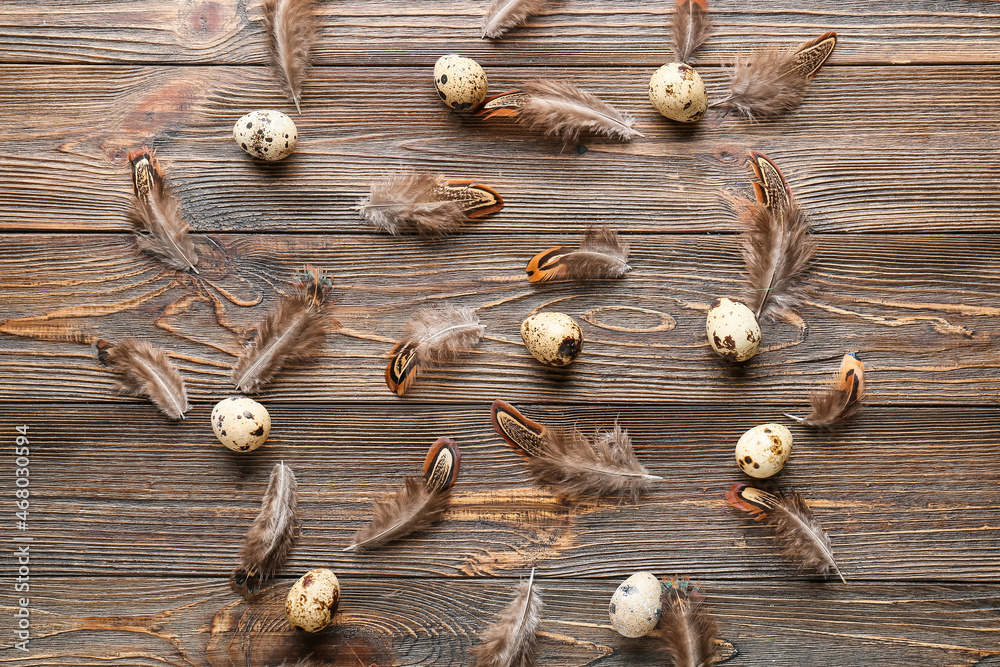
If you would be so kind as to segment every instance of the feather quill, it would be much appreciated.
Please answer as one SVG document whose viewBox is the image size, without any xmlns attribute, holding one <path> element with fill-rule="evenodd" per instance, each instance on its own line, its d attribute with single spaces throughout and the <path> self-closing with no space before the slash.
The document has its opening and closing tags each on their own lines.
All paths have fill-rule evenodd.
<svg viewBox="0 0 1000 667">
<path fill-rule="evenodd" d="M 297 483 L 293 471 L 281 462 L 273 467 L 261 505 L 260 511 L 246 534 L 240 555 L 241 562 L 231 575 L 231 586 L 248 601 L 258 594 L 263 583 L 275 575 L 284 564 L 294 544 L 299 523 L 297 513 Z"/>
<path fill-rule="evenodd" d="M 475 667 L 532 667 L 536 664 L 537 630 L 543 605 L 541 597 L 533 585 L 534 568 L 528 581 L 522 583 L 517 587 L 514 598 L 501 613 L 497 621 L 483 632 L 479 643 L 470 650 Z"/>
<path fill-rule="evenodd" d="M 332 286 L 332 278 L 311 267 L 307 267 L 307 273 L 295 284 L 293 293 L 283 298 L 258 327 L 255 335 L 245 348 L 233 367 L 232 378 L 237 388 L 246 393 L 258 393 L 286 365 L 310 360 L 322 345 L 330 325 L 325 310 L 325 304 Z"/>
<path fill-rule="evenodd" d="M 742 482 L 732 484 L 726 496 L 727 501 L 734 507 L 748 513 L 757 521 L 765 521 L 773 528 L 776 541 L 781 549 L 781 555 L 791 560 L 804 569 L 812 569 L 821 574 L 827 574 L 832 569 L 840 578 L 842 582 L 846 582 L 834 558 L 829 537 L 814 516 L 802 496 L 794 492 L 785 494 L 778 490 L 773 492 Z"/>
<path fill-rule="evenodd" d="M 671 21 L 674 55 L 679 63 L 690 63 L 693 54 L 707 39 L 711 32 L 711 20 L 708 13 L 708 0 L 676 0 L 676 8 Z"/>
<path fill-rule="evenodd" d="M 748 300 L 758 318 L 765 316 L 772 318 L 790 312 L 799 300 L 800 287 L 799 278 L 812 262 L 818 246 L 810 232 L 808 219 L 793 198 L 780 171 L 770 158 L 760 153 L 751 152 L 751 162 L 758 179 L 755 185 L 758 200 L 740 205 L 740 216 L 747 230 L 743 236 L 742 250 L 748 275 L 748 281 L 752 292 Z"/>
<path fill-rule="evenodd" d="M 406 336 L 393 347 L 385 373 L 386 384 L 390 390 L 402 396 L 410 387 L 422 368 L 437 366 L 455 361 L 461 353 L 474 347 L 480 342 L 486 327 L 481 324 L 473 309 L 445 306 L 437 309 L 429 308 L 420 310 L 406 325 Z"/>
<path fill-rule="evenodd" d="M 629 250 L 628 244 L 623 242 L 615 231 L 606 225 L 601 227 L 589 227 L 585 232 L 579 248 L 575 250 L 565 247 L 555 247 L 542 252 L 531 259 L 526 268 L 526 272 L 531 282 L 541 282 L 558 279 L 577 280 L 589 280 L 619 278 L 631 269 L 627 261 Z"/>
<path fill-rule="evenodd" d="M 373 518 L 370 524 L 356 533 L 352 544 L 343 551 L 359 551 L 379 546 L 427 527 L 442 517 L 449 507 L 451 493 L 449 487 L 443 489 L 431 488 L 416 478 L 409 477 L 404 480 L 404 488 L 387 498 L 375 504 Z"/>
<path fill-rule="evenodd" d="M 455 179 L 446 181 L 442 176 L 424 173 L 398 172 L 370 185 L 370 197 L 362 200 L 357 208 L 362 218 L 374 225 L 377 230 L 395 235 L 413 233 L 428 237 L 439 237 L 457 231 L 467 220 L 481 217 L 503 209 L 503 200 L 494 189 L 470 180 Z"/>
<path fill-rule="evenodd" d="M 196 267 L 198 257 L 193 240 L 190 236 L 191 229 L 182 216 L 180 202 L 167 184 L 157 161 L 151 152 L 144 148 L 129 152 L 135 198 L 127 216 L 133 225 L 137 243 L 140 250 L 153 258 L 174 269 L 199 273 Z"/>
<path fill-rule="evenodd" d="M 633 128 L 634 118 L 621 112 L 595 95 L 581 90 L 572 83 L 539 79 L 528 83 L 523 91 L 527 94 L 516 117 L 519 121 L 531 130 L 542 131 L 545 135 L 560 138 L 567 144 L 576 142 L 582 133 L 591 133 L 627 141 L 636 136 L 645 136 Z"/>
<path fill-rule="evenodd" d="M 510 29 L 524 24 L 528 18 L 540 12 L 544 7 L 546 0 L 495 0 L 490 6 L 483 18 L 481 37 L 494 39 L 500 37 Z"/>
<path fill-rule="evenodd" d="M 309 66 L 309 52 L 317 36 L 317 23 L 314 0 L 266 0 L 263 7 L 264 15 L 264 22 L 271 65 L 285 93 L 295 105 L 298 112 L 301 113 L 300 104 L 303 83 Z"/>
<path fill-rule="evenodd" d="M 687 579 L 674 578 L 662 581 L 660 635 L 671 658 L 674 667 L 710 667 L 718 662 L 715 644 L 719 632 L 718 625 L 713 617 L 708 614 L 704 606 L 704 595 Z"/>
<path fill-rule="evenodd" d="M 785 414 L 790 418 L 809 426 L 830 429 L 854 417 L 861 409 L 865 390 L 864 363 L 853 353 L 846 353 L 843 358 L 840 369 L 829 388 L 823 391 L 813 392 L 810 397 L 811 411 L 805 418 Z"/>
<path fill-rule="evenodd" d="M 149 343 L 133 339 L 124 339 L 115 344 L 102 339 L 96 342 L 99 360 L 114 369 L 120 376 L 112 390 L 125 395 L 148 397 L 169 419 L 182 420 L 189 406 L 184 380 L 164 350 Z"/>
</svg>

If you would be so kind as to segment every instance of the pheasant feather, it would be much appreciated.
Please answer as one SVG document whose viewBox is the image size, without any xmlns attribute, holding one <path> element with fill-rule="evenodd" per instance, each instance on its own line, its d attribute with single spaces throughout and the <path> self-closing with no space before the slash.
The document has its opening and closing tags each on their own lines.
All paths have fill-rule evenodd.
<svg viewBox="0 0 1000 667">
<path fill-rule="evenodd" d="M 674 667 L 710 667 L 718 662 L 715 645 L 719 631 L 717 622 L 707 612 L 704 605 L 704 595 L 687 579 L 676 578 L 664 580 L 662 585 L 660 635 L 671 658 Z"/>
<path fill-rule="evenodd" d="M 607 226 L 588 228 L 585 232 L 579 248 L 575 250 L 562 246 L 548 249 L 532 258 L 526 268 L 526 272 L 531 282 L 541 282 L 560 279 L 575 280 L 579 281 L 614 278 L 619 278 L 631 269 L 627 261 L 629 252 L 628 244 L 622 241 L 614 230 Z"/>
<path fill-rule="evenodd" d="M 122 394 L 149 398 L 169 419 L 182 420 L 189 407 L 184 380 L 164 350 L 149 343 L 133 339 L 124 339 L 115 344 L 99 339 L 96 344 L 100 361 L 106 365 L 113 367 L 120 377 L 113 390 Z"/>
<path fill-rule="evenodd" d="M 633 128 L 635 118 L 622 112 L 593 94 L 583 91 L 570 82 L 547 80 L 533 80 L 526 85 L 524 91 L 527 95 L 516 116 L 520 122 L 530 129 L 543 132 L 547 136 L 559 137 L 567 144 L 575 143 L 582 133 L 596 134 L 627 141 L 637 136 L 645 136 Z"/>
<path fill-rule="evenodd" d="M 286 94 L 295 105 L 298 112 L 301 113 L 300 104 L 303 84 L 309 65 L 309 52 L 317 37 L 317 25 L 314 0 L 266 0 L 263 7 L 264 15 L 264 24 L 272 68 Z"/>
<path fill-rule="evenodd" d="M 675 57 L 679 63 L 690 63 L 694 52 L 706 41 L 711 32 L 711 22 L 708 12 L 708 0 L 677 0 L 676 8 L 671 20 L 671 29 L 673 40 L 673 48 Z"/>
<path fill-rule="evenodd" d="M 532 667 L 536 665 L 537 630 L 543 605 L 541 597 L 533 585 L 534 569 L 529 580 L 518 585 L 513 599 L 501 613 L 497 621 L 483 632 L 480 643 L 473 647 L 470 652 L 474 660 L 475 667 Z"/>
<path fill-rule="evenodd" d="M 138 246 L 141 251 L 174 269 L 199 273 L 196 267 L 198 257 L 193 240 L 190 235 L 191 229 L 183 217 L 180 202 L 167 184 L 157 161 L 146 148 L 129 152 L 135 198 L 127 216 L 133 225 Z"/>
<path fill-rule="evenodd" d="M 434 309 L 430 308 L 419 311 L 406 325 L 406 336 L 396 344 L 390 353 L 390 359 L 385 370 L 385 381 L 390 390 L 401 396 L 408 390 L 422 368 L 441 365 L 455 361 L 463 351 L 471 349 L 479 343 L 485 330 L 474 310 L 449 306 Z"/>
<path fill-rule="evenodd" d="M 500 37 L 510 29 L 524 24 L 528 18 L 540 12 L 544 7 L 546 0 L 495 0 L 490 6 L 483 18 L 482 29 L 482 37 L 494 39 Z"/>
</svg>

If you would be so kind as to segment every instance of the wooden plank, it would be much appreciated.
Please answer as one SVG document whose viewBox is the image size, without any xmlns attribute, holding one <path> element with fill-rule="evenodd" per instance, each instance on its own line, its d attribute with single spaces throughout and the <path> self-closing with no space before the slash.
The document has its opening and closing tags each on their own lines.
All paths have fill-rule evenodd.
<svg viewBox="0 0 1000 667">
<path fill-rule="evenodd" d="M 285 626 L 281 599 L 290 582 L 283 581 L 253 607 L 237 601 L 222 579 L 173 578 L 55 578 L 32 584 L 33 634 L 28 653 L 5 647 L 0 650 L 0 661 L 17 667 L 92 666 L 146 667 L 150 665 L 230 667 L 274 665 L 310 652 L 325 664 L 341 667 L 405 665 L 470 665 L 467 654 L 485 625 L 505 606 L 517 579 L 494 582 L 365 578 L 342 576 L 343 599 L 333 628 L 307 638 Z M 998 654 L 995 619 L 1000 610 L 1000 587 L 986 584 L 941 586 L 926 584 L 823 586 L 717 581 L 700 582 L 707 594 L 706 604 L 721 626 L 720 654 L 728 667 L 768 664 L 783 667 L 834 665 L 846 667 L 886 667 L 903 664 L 946 667 L 992 664 Z M 629 640 L 615 634 L 608 623 L 607 604 L 618 580 L 542 579 L 538 583 L 545 602 L 539 645 L 539 664 L 556 667 L 663 665 L 655 636 Z M 6 613 L 0 623 L 5 631 L 11 617 Z"/>
<path fill-rule="evenodd" d="M 290 110 L 263 68 L 177 67 L 173 68 L 12 66 L 0 73 L 0 85 L 9 91 L 9 102 L 0 113 L 0 168 L 6 175 L 0 186 L 0 230 L 124 231 L 131 192 L 127 150 L 145 144 L 156 147 L 194 228 L 204 231 L 366 231 L 354 208 L 372 181 L 395 169 L 419 169 L 481 179 L 497 187 L 508 201 L 505 211 L 469 226 L 475 232 L 508 233 L 512 225 L 537 231 L 564 231 L 570 222 L 610 222 L 630 231 L 716 232 L 736 229 L 726 195 L 748 195 L 750 177 L 743 163 L 750 149 L 767 152 L 781 165 L 795 193 L 822 232 L 993 232 L 1000 210 L 1000 159 L 987 145 L 1000 131 L 995 109 L 1000 103 L 997 67 L 833 68 L 817 79 L 803 107 L 778 122 L 754 124 L 735 118 L 686 130 L 659 117 L 645 98 L 649 69 L 592 70 L 555 68 L 547 74 L 575 81 L 635 114 L 647 137 L 627 144 L 594 138 L 585 155 L 524 131 L 510 121 L 478 122 L 451 114 L 438 102 L 430 84 L 430 68 L 323 68 L 306 85 L 298 153 L 274 166 L 252 161 L 231 140 L 232 123 L 250 109 L 269 107 Z M 541 72 L 527 68 L 491 68 L 497 90 L 512 87 Z M 708 69 L 704 74 L 715 94 L 721 94 L 722 72 Z M 74 113 L 52 114 L 66 104 Z"/>
<path fill-rule="evenodd" d="M 778 482 L 805 495 L 829 535 L 847 581 L 994 582 L 1000 571 L 1000 489 L 991 481 L 1000 435 L 994 409 L 869 407 L 854 423 L 831 435 L 796 426 L 775 411 L 755 404 L 550 406 L 518 402 L 524 413 L 554 427 L 610 428 L 616 419 L 632 436 L 636 453 L 652 473 L 664 476 L 636 505 L 619 505 L 611 498 L 569 504 L 531 483 L 521 459 L 492 431 L 488 402 L 470 406 L 290 405 L 264 401 L 273 418 L 270 441 L 254 454 L 236 455 L 217 443 L 208 424 L 212 404 L 197 404 L 182 423 L 170 423 L 146 405 L 29 405 L 0 408 L 0 422 L 12 440 L 16 424 L 29 426 L 31 511 L 25 535 L 32 537 L 33 573 L 44 580 L 62 575 L 155 576 L 225 576 L 235 564 L 243 535 L 257 513 L 270 468 L 282 460 L 297 473 L 302 532 L 287 569 L 294 571 L 326 566 L 353 577 L 514 576 L 536 566 L 541 577 L 621 577 L 621 573 L 644 569 L 708 579 L 779 580 L 798 586 L 824 581 L 778 558 L 769 530 L 728 506 L 723 497 L 731 484 L 744 477 L 732 459 L 735 442 L 748 427 L 776 420 L 789 424 L 795 438 L 794 452 Z M 370 519 L 372 502 L 400 487 L 404 476 L 419 473 L 428 445 L 441 435 L 456 438 L 463 451 L 461 474 L 448 516 L 434 527 L 389 546 L 363 554 L 343 553 L 355 531 Z"/>
<path fill-rule="evenodd" d="M 626 0 L 577 0 L 553 3 L 527 25 L 499 41 L 479 40 L 481 19 L 487 0 L 444 0 L 428 5 L 395 0 L 377 3 L 347 2 L 319 5 L 321 32 L 314 54 L 316 63 L 330 65 L 378 63 L 384 65 L 431 63 L 443 53 L 459 52 L 489 63 L 641 64 L 658 66 L 672 59 L 668 26 L 673 2 L 638 5 Z M 133 2 L 122 0 L 97 3 L 68 0 L 39 4 L 24 0 L 16 0 L 0 6 L 0 44 L 5 62 L 99 63 L 262 63 L 266 57 L 261 29 L 261 3 L 238 0 L 176 0 Z M 697 57 L 704 62 L 729 62 L 737 55 L 767 45 L 794 45 L 832 29 L 841 35 L 833 63 L 1000 63 L 1000 16 L 994 3 L 983 0 L 956 0 L 945 5 L 929 0 L 909 0 L 892 3 L 845 3 L 832 0 L 788 1 L 753 7 L 737 0 L 712 0 L 711 9 L 715 32 Z"/>
<path fill-rule="evenodd" d="M 858 350 L 869 365 L 871 399 L 878 403 L 994 405 L 1000 387 L 995 350 L 998 239 L 991 236 L 944 236 L 820 237 L 819 259 L 806 282 L 810 290 L 799 321 L 764 324 L 764 351 L 742 369 L 724 367 L 708 348 L 704 332 L 705 311 L 715 299 L 743 291 L 742 265 L 736 236 L 629 235 L 633 270 L 625 279 L 584 285 L 563 282 L 539 286 L 527 282 L 523 267 L 533 254 L 577 236 L 460 236 L 438 243 L 373 235 L 217 235 L 199 240 L 205 268 L 200 278 L 163 269 L 136 251 L 128 235 L 7 235 L 0 251 L 0 269 L 7 278 L 1 288 L 0 396 L 8 400 L 112 401 L 112 374 L 99 365 L 87 343 L 133 336 L 154 340 L 171 351 L 187 379 L 194 401 L 212 401 L 232 391 L 230 369 L 245 337 L 307 262 L 332 271 L 337 281 L 331 315 L 341 323 L 314 364 L 281 373 L 264 394 L 270 400 L 399 402 L 383 383 L 384 357 L 418 308 L 448 303 L 475 308 L 488 329 L 484 342 L 457 364 L 426 372 L 404 400 L 490 401 L 502 394 L 513 400 L 580 401 L 750 401 L 785 407 L 803 402 L 810 391 L 825 384 L 846 350 Z M 586 342 L 582 356 L 567 369 L 545 369 L 526 352 L 518 332 L 521 320 L 540 309 L 564 311 L 580 320 Z"/>
</svg>

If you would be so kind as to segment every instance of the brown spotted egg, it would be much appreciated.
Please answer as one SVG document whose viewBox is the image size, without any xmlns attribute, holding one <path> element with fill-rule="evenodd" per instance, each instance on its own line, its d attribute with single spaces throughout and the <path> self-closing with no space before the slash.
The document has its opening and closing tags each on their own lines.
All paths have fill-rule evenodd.
<svg viewBox="0 0 1000 667">
<path fill-rule="evenodd" d="M 632 638 L 640 637 L 650 633 L 656 627 L 661 615 L 661 583 L 651 572 L 638 572 L 629 577 L 618 587 L 611 600 L 609 607 L 609 615 L 613 628 L 621 635 Z"/>
<path fill-rule="evenodd" d="M 261 110 L 248 113 L 239 119 L 234 126 L 233 135 L 236 142 L 243 150 L 252 156 L 267 161 L 275 161 L 283 159 L 295 149 L 297 142 L 297 128 L 289 116 L 277 111 Z"/>
<path fill-rule="evenodd" d="M 659 113 L 669 119 L 681 122 L 695 122 L 701 119 L 709 108 L 705 86 L 699 74 L 689 65 L 682 63 L 669 63 L 658 69 L 652 76 L 649 86 L 649 97 L 652 104 Z"/>
<path fill-rule="evenodd" d="M 580 327 L 572 317 L 563 313 L 555 312 L 543 312 L 526 318 L 521 325 L 521 335 L 527 349 L 536 359 L 547 366 L 560 367 L 569 365 L 582 351 L 583 337 Z"/>
<path fill-rule="evenodd" d="M 446 105 L 455 110 L 471 110 L 477 108 L 486 99 L 488 83 L 487 77 L 481 66 L 474 60 L 450 53 L 438 59 L 434 68 L 434 81 L 439 96 Z"/>
<path fill-rule="evenodd" d="M 736 445 L 735 452 L 737 463 L 744 472 L 754 478 L 767 478 L 779 473 L 789 458 L 792 450 L 793 438 L 791 433 L 784 425 L 769 423 L 754 427 L 745 432 Z"/>
<path fill-rule="evenodd" d="M 761 329 L 753 311 L 744 304 L 723 298 L 716 301 L 708 311 L 706 323 L 706 332 L 711 348 L 728 362 L 743 362 L 754 356 L 758 351 L 761 341 Z"/>
<path fill-rule="evenodd" d="M 313 633 L 318 632 L 329 625 L 338 606 L 340 598 L 340 587 L 337 578 L 333 572 L 327 569 L 314 569 L 302 576 L 291 588 L 286 598 L 285 605 L 286 617 L 291 627 Z"/>
<path fill-rule="evenodd" d="M 213 431 L 221 443 L 231 450 L 241 452 L 253 451 L 261 446 L 268 438 L 271 426 L 271 421 L 268 411 L 259 403 L 247 397 L 232 397 L 221 401 L 213 408 L 211 419 Z"/>
</svg>

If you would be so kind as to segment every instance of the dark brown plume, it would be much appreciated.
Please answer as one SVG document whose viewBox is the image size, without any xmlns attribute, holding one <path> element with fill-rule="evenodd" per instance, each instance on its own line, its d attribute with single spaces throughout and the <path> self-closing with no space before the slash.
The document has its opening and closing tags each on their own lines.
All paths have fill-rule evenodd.
<svg viewBox="0 0 1000 667">
<path fill-rule="evenodd" d="M 482 633 L 480 642 L 470 650 L 475 667 L 534 667 L 536 663 L 537 630 L 543 604 L 540 596 L 533 586 L 534 568 L 528 581 L 520 583 L 516 590 L 515 597 L 501 613 L 497 621 Z"/>
<path fill-rule="evenodd" d="M 791 195 L 777 166 L 766 155 L 752 151 L 751 163 L 759 179 L 755 186 L 758 196 L 757 203 L 747 202 L 740 207 L 740 216 L 747 229 L 743 238 L 742 248 L 751 292 L 748 301 L 758 318 L 765 316 L 770 318 L 790 312 L 799 300 L 799 277 L 811 264 L 818 247 L 810 232 L 808 219 Z M 784 183 L 788 199 L 763 199 L 768 189 L 760 187 L 761 174 L 768 174 Z"/>
<path fill-rule="evenodd" d="M 357 208 L 362 218 L 374 225 L 377 230 L 394 234 L 414 233 L 429 237 L 439 237 L 457 231 L 467 220 L 491 214 L 503 208 L 503 200 L 494 189 L 471 180 L 461 179 L 446 180 L 443 176 L 421 173 L 401 172 L 390 175 L 382 181 L 371 183 L 370 197 L 362 200 Z"/>
<path fill-rule="evenodd" d="M 719 630 L 715 619 L 707 613 L 704 607 L 704 595 L 687 579 L 665 579 L 662 584 L 660 634 L 672 659 L 673 667 L 710 667 L 718 662 L 715 643 Z"/>
<path fill-rule="evenodd" d="M 133 225 L 138 246 L 140 250 L 166 265 L 177 270 L 198 272 L 196 266 L 198 258 L 194 243 L 189 234 L 192 230 L 182 216 L 180 202 L 166 183 L 158 163 L 151 153 L 144 149 L 129 152 L 132 172 L 135 200 L 127 215 Z"/>
<path fill-rule="evenodd" d="M 404 488 L 386 499 L 375 503 L 374 516 L 370 524 L 356 533 L 352 544 L 343 551 L 358 551 L 375 547 L 425 528 L 441 518 L 447 510 L 450 502 L 450 487 L 442 490 L 428 488 L 424 483 L 417 479 L 407 477 Z"/>
<path fill-rule="evenodd" d="M 248 601 L 258 594 L 263 583 L 275 575 L 283 566 L 294 544 L 299 523 L 297 515 L 297 483 L 292 469 L 279 462 L 273 467 L 261 505 L 260 511 L 246 534 L 240 555 L 241 563 L 231 575 L 231 586 Z"/>
<path fill-rule="evenodd" d="M 546 0 L 494 0 L 484 16 L 482 26 L 482 38 L 499 38 L 510 29 L 524 24 L 528 18 L 540 12 L 544 7 Z"/>
<path fill-rule="evenodd" d="M 846 353 L 843 358 L 840 369 L 829 388 L 814 393 L 810 396 L 811 412 L 804 418 L 786 414 L 790 418 L 809 426 L 820 428 L 832 428 L 852 418 L 860 411 L 865 390 L 864 363 L 853 353 Z"/>
<path fill-rule="evenodd" d="M 532 258 L 526 268 L 530 282 L 542 282 L 555 279 L 578 280 L 591 280 L 613 278 L 619 278 L 632 269 L 627 262 L 629 251 L 628 244 L 623 242 L 615 231 L 607 226 L 587 228 L 578 250 L 562 247 L 556 247 L 542 252 Z"/>
<path fill-rule="evenodd" d="M 826 575 L 832 568 L 844 583 L 846 582 L 834 559 L 829 538 L 814 516 L 803 498 L 796 492 L 785 494 L 778 490 L 772 492 L 741 481 L 733 484 L 726 496 L 727 501 L 734 507 L 750 514 L 758 521 L 765 521 L 774 529 L 776 541 L 782 550 L 780 554 L 791 560 L 804 569 L 812 569 Z"/>
<path fill-rule="evenodd" d="M 309 52 L 317 36 L 317 23 L 314 0 L 266 0 L 263 6 L 264 16 L 264 24 L 272 69 L 289 99 L 295 104 L 297 111 L 301 114 L 300 105 L 303 84 L 309 65 Z"/>
<path fill-rule="evenodd" d="M 311 267 L 307 267 L 306 274 L 295 284 L 293 293 L 284 297 L 257 328 L 256 334 L 244 349 L 233 368 L 232 377 L 237 388 L 246 393 L 258 393 L 285 365 L 311 360 L 323 343 L 330 324 L 325 312 L 325 303 L 332 286 L 332 278 Z"/>
<path fill-rule="evenodd" d="M 799 106 L 806 93 L 810 82 L 831 54 L 836 43 L 836 33 L 830 32 L 814 40 L 809 41 L 790 51 L 767 49 L 747 58 L 737 58 L 730 73 L 730 94 L 723 100 L 712 105 L 721 107 L 724 113 L 735 110 L 752 120 L 776 117 Z"/>
<path fill-rule="evenodd" d="M 415 379 L 421 368 L 440 365 L 455 361 L 461 353 L 474 347 L 481 341 L 486 326 L 480 324 L 478 317 L 473 309 L 445 306 L 436 309 L 430 308 L 420 310 L 407 324 L 406 336 L 394 345 L 385 372 L 386 383 L 390 390 L 400 395 L 404 394 Z"/>
<path fill-rule="evenodd" d="M 527 95 L 516 118 L 531 130 L 542 131 L 545 135 L 560 138 L 567 144 L 576 143 L 582 133 L 598 134 L 627 141 L 636 136 L 646 136 L 633 129 L 634 118 L 619 111 L 593 94 L 580 90 L 573 83 L 548 80 L 533 80 L 524 87 Z"/>
<path fill-rule="evenodd" d="M 707 0 L 676 0 L 676 9 L 672 17 L 671 26 L 674 54 L 679 63 L 690 63 L 693 54 L 708 38 L 712 29 Z"/>
<path fill-rule="evenodd" d="M 96 344 L 99 360 L 106 365 L 113 367 L 120 377 L 112 390 L 126 395 L 148 397 L 169 419 L 182 420 L 189 407 L 184 381 L 164 350 L 149 343 L 132 339 L 124 339 L 115 344 L 99 339 Z"/>
</svg>

